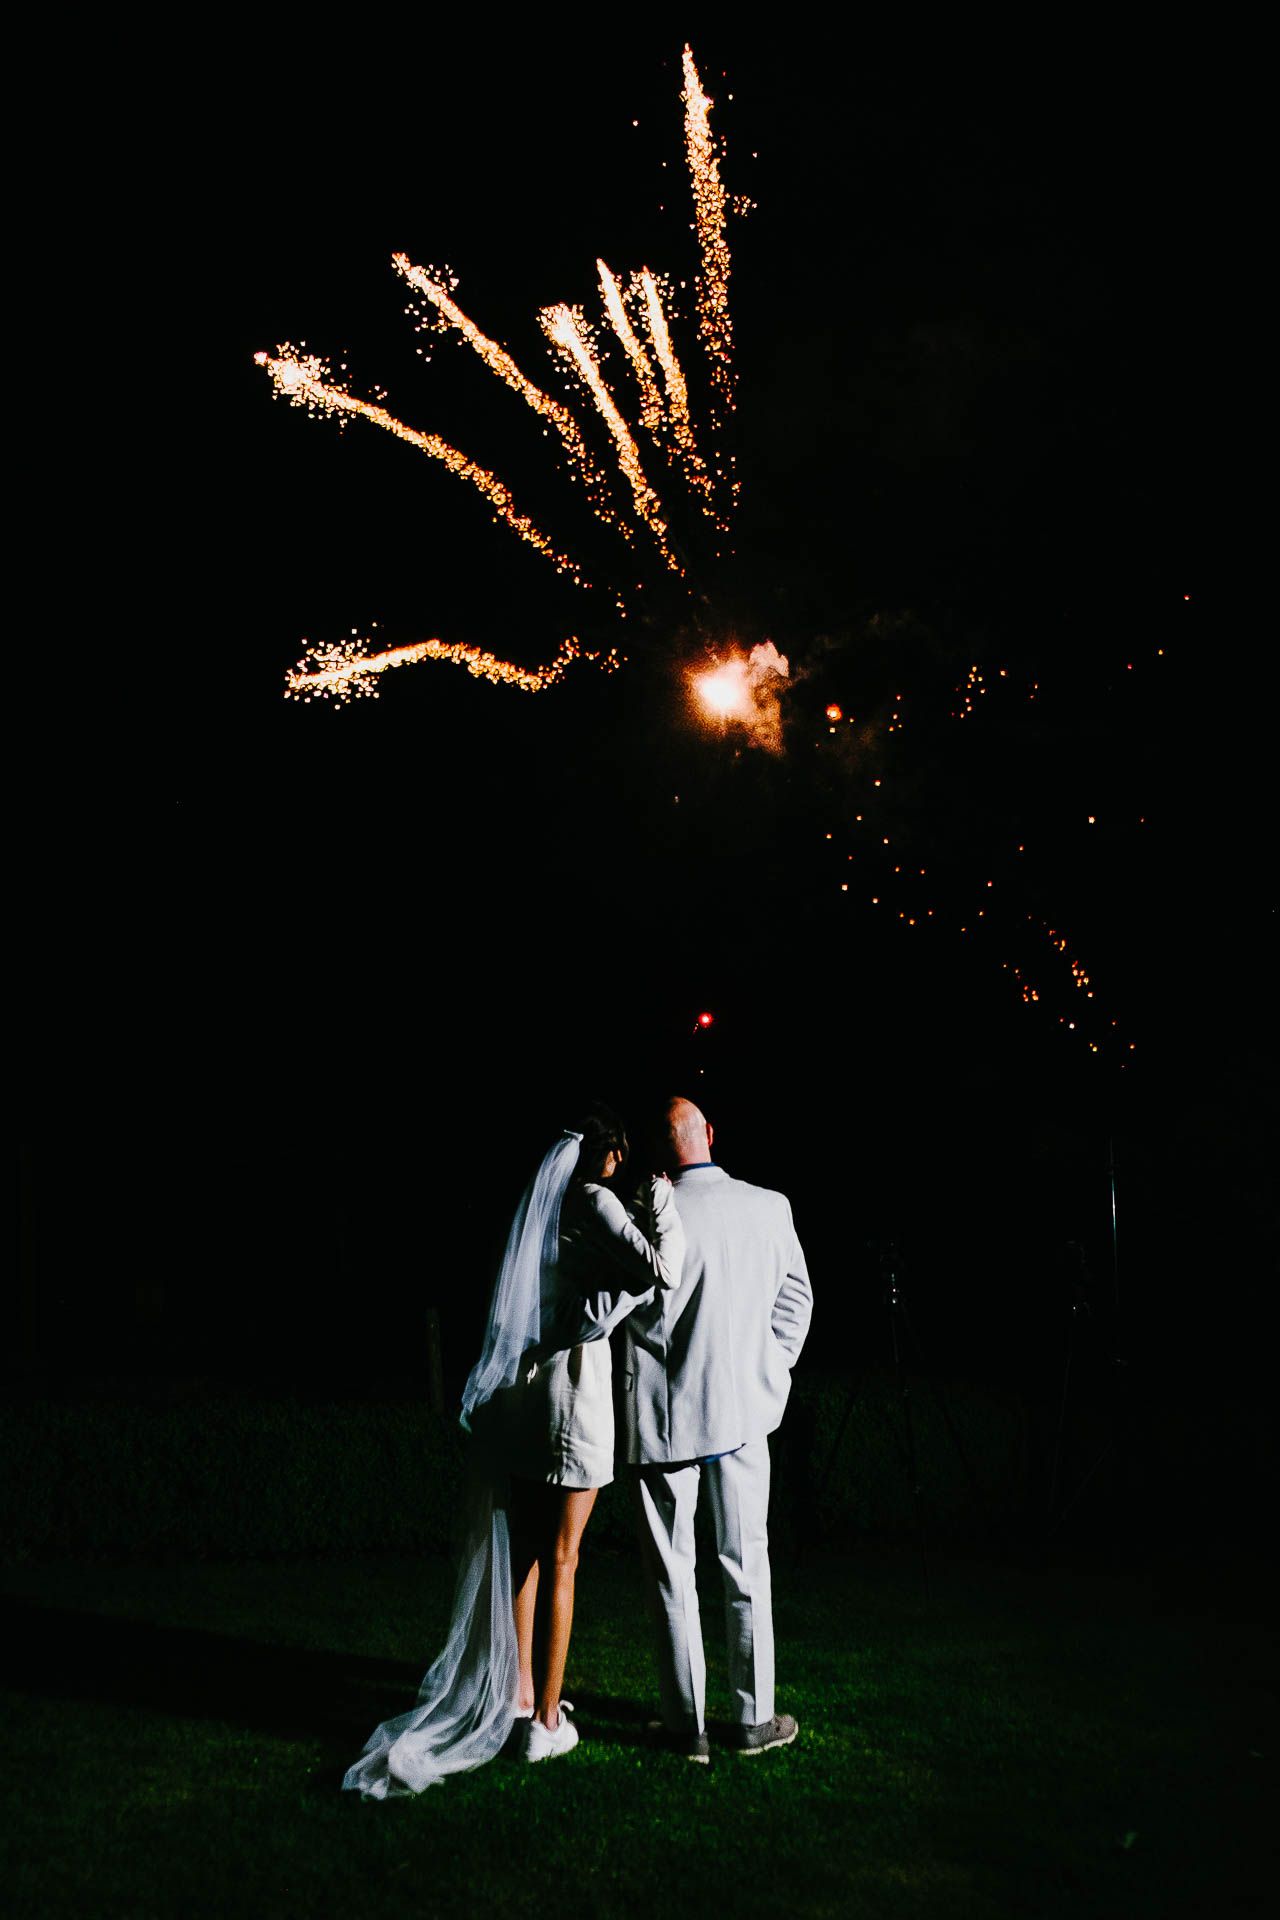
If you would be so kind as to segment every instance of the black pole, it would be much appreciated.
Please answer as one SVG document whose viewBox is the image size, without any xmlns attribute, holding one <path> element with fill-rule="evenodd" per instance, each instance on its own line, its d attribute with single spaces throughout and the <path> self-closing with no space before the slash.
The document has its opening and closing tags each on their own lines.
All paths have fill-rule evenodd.
<svg viewBox="0 0 1280 1920">
<path fill-rule="evenodd" d="M 912 1408 L 908 1381 L 903 1367 L 899 1327 L 899 1315 L 901 1311 L 895 1267 L 891 1256 L 887 1277 L 887 1296 L 896 1384 L 903 1413 L 906 1462 L 909 1477 L 926 1600 L 931 1599 L 928 1553 L 923 1517 Z"/>
<path fill-rule="evenodd" d="M 1074 1353 L 1077 1318 L 1080 1308 L 1078 1299 L 1070 1305 L 1067 1327 L 1067 1338 L 1059 1412 L 1048 1502 L 1048 1518 L 1051 1525 L 1057 1517 L 1056 1508 L 1059 1483 L 1064 1450 L 1071 1375 Z"/>
<path fill-rule="evenodd" d="M 1117 1181 L 1116 1172 L 1115 1138 L 1113 1131 L 1108 1137 L 1108 1154 L 1111 1222 L 1111 1251 L 1114 1306 L 1118 1322 L 1120 1302 L 1118 1247 Z"/>
</svg>

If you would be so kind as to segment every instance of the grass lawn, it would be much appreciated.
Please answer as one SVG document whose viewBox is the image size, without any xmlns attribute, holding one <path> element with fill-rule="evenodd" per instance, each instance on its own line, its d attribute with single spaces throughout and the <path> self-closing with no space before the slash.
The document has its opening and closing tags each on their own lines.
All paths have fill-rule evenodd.
<svg viewBox="0 0 1280 1920">
<path fill-rule="evenodd" d="M 1265 1599 L 1251 1583 L 1195 1582 L 940 1561 L 928 1604 L 910 1555 L 867 1555 L 775 1569 L 780 1703 L 802 1723 L 793 1748 L 744 1760 L 718 1749 L 708 1769 L 644 1750 L 642 1721 L 654 1709 L 649 1629 L 631 1559 L 592 1553 L 588 1534 L 568 1688 L 584 1738 L 572 1757 L 531 1769 L 501 1761 L 412 1800 L 364 1805 L 336 1784 L 377 1720 L 406 1707 L 441 1636 L 451 1577 L 443 1561 L 378 1558 L 163 1566 L 40 1564 L 3 1571 L 5 1911 L 50 1916 L 421 1914 L 700 1914 L 711 1920 L 740 1915 L 1220 1915 L 1258 1911 L 1271 1891 L 1269 1803 L 1275 1752 Z M 712 1716 L 726 1709 L 718 1598 L 705 1591 Z"/>
</svg>

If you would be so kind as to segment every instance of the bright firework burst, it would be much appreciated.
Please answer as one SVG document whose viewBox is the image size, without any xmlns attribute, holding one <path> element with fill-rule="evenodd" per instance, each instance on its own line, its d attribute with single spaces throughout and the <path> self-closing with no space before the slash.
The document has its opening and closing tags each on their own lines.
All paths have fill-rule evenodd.
<svg viewBox="0 0 1280 1920">
<path fill-rule="evenodd" d="M 783 740 L 780 689 L 790 676 L 789 662 L 770 640 L 753 646 L 748 653 L 735 651 L 708 668 L 690 672 L 690 687 L 700 705 L 727 725 L 737 725 L 751 742 L 774 754 L 782 752 Z"/>
<path fill-rule="evenodd" d="M 563 300 L 539 314 L 546 341 L 567 375 L 568 390 L 589 402 L 584 419 L 536 383 L 457 303 L 454 275 L 397 253 L 392 264 L 412 296 L 418 327 L 459 337 L 556 437 L 570 477 L 582 487 L 593 516 L 632 549 L 647 534 L 669 577 L 684 581 L 686 562 L 672 531 L 673 505 L 659 493 L 647 447 L 684 483 L 691 504 L 724 533 L 739 492 L 716 437 L 710 466 L 699 444 L 688 382 L 672 334 L 678 317 L 673 280 L 645 265 L 624 276 L 596 257 L 602 320 Z M 905 854 L 910 835 L 900 813 L 888 816 L 890 769 L 881 756 L 905 724 L 903 697 L 898 691 L 880 716 L 858 721 L 839 700 L 826 702 L 821 732 L 841 770 L 844 824 L 839 893 L 848 898 L 855 871 L 871 907 L 916 930 L 952 924 L 958 935 L 999 942 L 1024 1004 L 1041 1006 L 1047 986 L 1038 958 L 1027 967 L 1010 955 L 1010 916 L 993 905 L 992 880 L 955 875 L 960 889 L 946 909 L 922 865 Z M 705 422 L 717 435 L 734 404 L 733 332 L 728 296 L 731 265 L 726 216 L 751 204 L 726 193 L 710 124 L 711 108 L 689 47 L 682 61 L 685 144 L 699 257 L 695 288 L 696 336 L 710 390 Z M 376 696 L 386 671 L 426 661 L 450 662 L 489 682 L 536 693 L 558 684 L 573 661 L 592 661 L 605 672 L 621 664 L 618 648 L 566 639 L 547 665 L 528 667 L 475 647 L 432 639 L 374 652 L 369 641 L 356 635 L 340 643 L 312 646 L 287 677 L 287 698 L 343 702 Z M 358 399 L 318 356 L 287 346 L 255 356 L 281 397 L 317 416 L 366 420 L 436 460 L 485 497 L 496 518 L 579 588 L 589 586 L 583 567 L 525 512 L 502 479 L 438 436 L 405 425 L 377 399 Z M 691 709 L 729 735 L 774 755 L 783 750 L 781 693 L 797 681 L 773 642 L 729 647 L 712 636 L 705 651 L 712 662 L 686 672 Z M 1006 668 L 991 683 L 973 662 L 948 704 L 953 719 L 975 717 L 997 682 L 1010 687 Z M 1095 1015 L 1083 1033 L 1091 1053 L 1103 1051 L 1090 976 L 1079 961 L 1067 958 L 1073 997 Z M 607 376 L 604 361 L 610 342 L 622 349 L 621 372 Z M 1062 1013 L 1059 1023 L 1079 1035 L 1083 1023 Z M 1050 944 L 1066 959 L 1064 938 L 1049 930 Z M 1035 703 L 1040 687 L 1032 680 L 1024 698 Z M 626 615 L 618 583 L 610 596 Z M 816 671 L 806 658 L 799 679 Z M 1121 1043 L 1107 1031 L 1108 1052 Z"/>
</svg>

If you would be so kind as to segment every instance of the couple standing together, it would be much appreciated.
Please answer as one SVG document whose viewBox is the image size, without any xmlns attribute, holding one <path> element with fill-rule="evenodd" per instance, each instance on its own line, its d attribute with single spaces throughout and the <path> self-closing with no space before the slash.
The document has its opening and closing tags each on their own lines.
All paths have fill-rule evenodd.
<svg viewBox="0 0 1280 1920">
<path fill-rule="evenodd" d="M 533 1761 L 568 1754 L 580 1738 L 560 1698 L 570 1637 L 579 1546 L 599 1489 L 614 1478 L 614 1403 L 608 1334 L 620 1329 L 622 1450 L 635 1489 L 646 1587 L 657 1627 L 661 1744 L 696 1761 L 706 1761 L 705 1667 L 695 1574 L 695 1508 L 705 1483 L 724 1588 L 734 1747 L 743 1754 L 766 1751 L 796 1738 L 795 1718 L 776 1713 L 768 1533 L 769 1435 L 780 1423 L 812 1310 L 812 1290 L 787 1199 L 781 1194 L 733 1179 L 712 1160 L 713 1131 L 696 1104 L 678 1097 L 665 1108 L 665 1174 L 642 1180 L 629 1209 L 610 1186 L 628 1156 L 625 1132 L 616 1117 L 598 1108 L 549 1150 L 517 1208 L 493 1296 L 483 1347 L 463 1396 L 463 1423 L 472 1433 L 467 1525 L 448 1640 L 421 1685 L 416 1708 L 378 1727 L 342 1784 L 374 1798 L 421 1791 L 447 1775 L 483 1764 L 505 1748 Z"/>
</svg>

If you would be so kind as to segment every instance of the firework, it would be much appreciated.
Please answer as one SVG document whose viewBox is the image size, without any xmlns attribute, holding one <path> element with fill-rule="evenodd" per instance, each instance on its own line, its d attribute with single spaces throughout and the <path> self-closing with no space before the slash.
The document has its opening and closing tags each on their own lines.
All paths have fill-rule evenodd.
<svg viewBox="0 0 1280 1920">
<path fill-rule="evenodd" d="M 379 691 L 379 677 L 387 671 L 429 660 L 462 665 L 471 676 L 529 692 L 541 692 L 557 684 L 576 660 L 596 661 L 604 671 L 615 671 L 622 661 L 616 648 L 601 654 L 584 649 L 576 636 L 566 638 L 552 661 L 540 668 L 526 668 L 471 645 L 444 642 L 435 638 L 370 654 L 367 639 L 355 635 L 341 642 L 323 644 L 310 648 L 286 677 L 286 697 L 306 701 L 327 697 L 342 705 L 358 698 L 377 698 Z"/>
<path fill-rule="evenodd" d="M 662 299 L 670 284 L 646 267 L 631 275 L 626 294 L 604 259 L 596 259 L 605 317 L 638 385 L 638 426 L 677 467 L 701 508 L 723 533 L 728 523 L 714 501 L 712 477 L 695 439 L 687 385 Z M 438 436 L 407 426 L 377 399 L 360 400 L 339 382 L 322 359 L 287 345 L 255 355 L 280 395 L 316 417 L 362 418 L 440 462 L 483 494 L 499 519 L 581 588 L 589 585 L 581 566 L 517 506 L 505 481 Z M 417 264 L 402 250 L 392 255 L 392 266 L 417 299 L 407 311 L 418 317 L 419 328 L 455 332 L 558 438 L 572 476 L 583 484 L 593 513 L 630 545 L 636 535 L 610 499 L 609 479 L 591 451 L 575 413 L 528 377 L 505 347 L 485 333 L 454 299 L 457 281 L 449 271 Z M 725 231 L 728 206 L 709 120 L 712 102 L 703 91 L 690 47 L 683 50 L 685 137 L 700 263 L 697 285 L 698 338 L 707 356 L 714 403 L 733 406 L 732 330 L 728 312 L 729 251 Z M 671 544 L 668 515 L 644 471 L 635 437 L 602 372 L 593 333 L 581 310 L 561 301 L 541 310 L 541 325 L 551 345 L 586 391 L 609 433 L 637 515 L 651 534 L 667 568 L 680 577 L 685 571 Z M 384 667 L 438 656 L 416 648 L 398 649 L 360 667 L 346 658 L 344 642 L 335 650 L 314 650 L 291 677 L 312 698 L 320 683 L 368 692 Z M 615 581 L 610 594 L 621 617 L 627 609 Z M 737 482 L 730 482 L 729 500 L 736 499 Z"/>
</svg>

